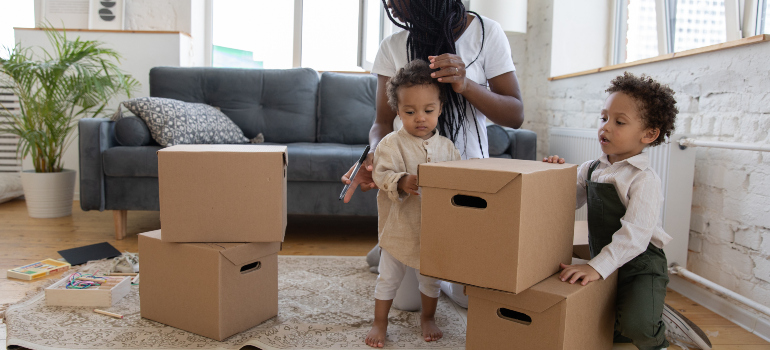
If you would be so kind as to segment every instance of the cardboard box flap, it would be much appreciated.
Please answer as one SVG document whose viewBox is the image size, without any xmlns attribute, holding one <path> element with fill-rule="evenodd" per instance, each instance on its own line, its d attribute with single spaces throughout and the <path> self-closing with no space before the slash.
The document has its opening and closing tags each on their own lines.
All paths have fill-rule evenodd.
<svg viewBox="0 0 770 350">
<path fill-rule="evenodd" d="M 418 170 L 418 178 L 419 186 L 456 190 L 460 190 L 485 193 L 495 193 L 521 174 L 507 171 L 493 171 L 477 169 L 458 168 L 445 166 L 433 166 L 441 164 L 464 162 L 476 162 L 479 160 L 462 161 L 438 163 L 430 163 L 420 164 Z"/>
<path fill-rule="evenodd" d="M 212 243 L 209 245 L 221 247 L 220 253 L 228 260 L 236 266 L 244 265 L 260 258 L 277 253 L 281 250 L 281 242 L 272 242 L 268 243 Z"/>
<path fill-rule="evenodd" d="M 469 286 L 466 293 L 470 296 L 481 298 L 512 307 L 536 313 L 542 313 L 563 300 L 563 296 L 546 292 L 534 291 L 531 288 L 517 294 L 508 293 L 484 288 Z"/>
<path fill-rule="evenodd" d="M 281 145 L 240 145 L 218 144 L 185 144 L 183 145 L 176 145 L 158 150 L 159 155 L 160 154 L 171 152 L 212 152 L 235 153 L 276 153 L 280 152 L 285 154 L 287 151 L 287 146 Z"/>
<path fill-rule="evenodd" d="M 161 230 L 154 230 L 156 231 L 151 231 L 139 234 L 140 235 L 155 239 L 160 240 L 161 240 Z"/>
<path fill-rule="evenodd" d="M 532 287 L 518 294 L 507 293 L 483 288 L 473 287 L 468 287 L 468 294 L 517 308 L 538 313 L 545 311 L 559 302 L 568 298 L 569 296 L 577 294 L 590 288 L 590 284 L 587 286 L 583 286 L 578 283 L 572 284 L 560 280 L 559 272 Z"/>
</svg>

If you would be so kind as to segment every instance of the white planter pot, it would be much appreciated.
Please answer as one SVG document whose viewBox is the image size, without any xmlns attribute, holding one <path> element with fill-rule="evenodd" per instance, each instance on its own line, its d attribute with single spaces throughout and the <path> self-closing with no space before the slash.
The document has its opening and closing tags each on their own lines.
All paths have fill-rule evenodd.
<svg viewBox="0 0 770 350">
<path fill-rule="evenodd" d="M 55 173 L 37 173 L 33 170 L 25 171 L 21 173 L 22 184 L 29 216 L 35 218 L 54 218 L 72 215 L 72 211 L 76 173 L 74 170 L 65 169 L 61 172 Z"/>
</svg>

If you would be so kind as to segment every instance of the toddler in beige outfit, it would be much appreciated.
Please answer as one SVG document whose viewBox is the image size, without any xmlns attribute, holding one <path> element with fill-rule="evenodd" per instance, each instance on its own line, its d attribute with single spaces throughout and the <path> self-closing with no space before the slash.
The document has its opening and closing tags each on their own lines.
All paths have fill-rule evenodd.
<svg viewBox="0 0 770 350">
<path fill-rule="evenodd" d="M 375 151 L 372 177 L 378 188 L 378 222 L 379 244 L 382 249 L 375 295 L 375 321 L 364 342 L 373 347 L 383 347 L 388 323 L 388 312 L 405 273 L 413 271 L 417 274 L 422 304 L 421 319 L 422 335 L 426 341 L 435 341 L 444 336 L 435 323 L 435 313 L 440 290 L 440 280 L 419 274 L 421 201 L 417 181 L 418 164 L 456 160 L 460 160 L 461 156 L 451 140 L 438 134 L 437 125 L 444 101 L 436 80 L 431 77 L 432 71 L 426 61 L 414 60 L 401 69 L 387 84 L 388 104 L 397 112 L 403 123 L 402 128 L 387 135 L 380 142 Z"/>
</svg>

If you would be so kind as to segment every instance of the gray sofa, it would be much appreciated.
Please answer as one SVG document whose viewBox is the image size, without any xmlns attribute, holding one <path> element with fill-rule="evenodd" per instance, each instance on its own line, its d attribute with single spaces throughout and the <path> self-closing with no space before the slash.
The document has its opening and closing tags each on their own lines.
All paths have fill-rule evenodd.
<svg viewBox="0 0 770 350">
<path fill-rule="evenodd" d="M 368 74 L 318 73 L 311 69 L 267 70 L 156 67 L 150 71 L 150 96 L 204 103 L 217 107 L 242 129 L 246 137 L 251 139 L 262 132 L 266 144 L 287 144 L 289 154 L 287 200 L 289 214 L 336 215 L 377 215 L 376 191 L 358 192 L 347 205 L 337 199 L 342 188 L 340 178 L 357 160 L 368 142 L 368 133 L 375 117 L 376 78 Z M 80 200 L 82 210 L 113 210 L 116 223 L 116 238 L 125 237 L 126 210 L 159 210 L 156 151 L 161 147 L 152 141 L 136 144 L 137 139 L 147 138 L 147 127 L 138 117 L 121 122 L 116 131 L 116 123 L 105 119 L 84 119 L 79 122 Z M 535 159 L 536 134 L 527 130 L 516 130 L 492 125 L 488 127 L 490 155 L 497 157 Z"/>
</svg>

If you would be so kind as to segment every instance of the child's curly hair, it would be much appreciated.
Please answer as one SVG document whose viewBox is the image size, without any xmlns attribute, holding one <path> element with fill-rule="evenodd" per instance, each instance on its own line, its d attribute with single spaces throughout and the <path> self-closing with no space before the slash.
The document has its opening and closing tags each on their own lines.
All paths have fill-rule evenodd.
<svg viewBox="0 0 770 350">
<path fill-rule="evenodd" d="M 388 104 L 396 113 L 398 110 L 398 97 L 397 93 L 399 88 L 406 87 L 411 87 L 417 85 L 435 85 L 439 94 L 439 100 L 443 105 L 446 101 L 446 97 L 442 91 L 440 83 L 436 79 L 431 77 L 431 73 L 435 71 L 429 67 L 429 63 L 421 59 L 415 59 L 406 64 L 403 68 L 399 69 L 395 76 L 392 77 L 388 80 L 386 92 L 388 99 Z"/>
<path fill-rule="evenodd" d="M 658 128 L 660 131 L 658 138 L 649 145 L 656 146 L 664 142 L 665 138 L 671 135 L 678 111 L 674 97 L 675 92 L 666 85 L 662 85 L 644 74 L 639 77 L 634 76 L 633 73 L 625 72 L 623 76 L 619 76 L 612 80 L 611 85 L 606 91 L 610 93 L 619 92 L 625 93 L 635 99 L 641 115 L 645 128 Z"/>
</svg>

